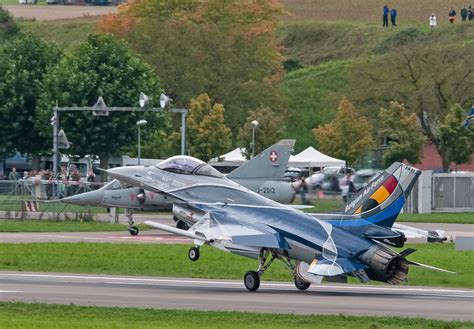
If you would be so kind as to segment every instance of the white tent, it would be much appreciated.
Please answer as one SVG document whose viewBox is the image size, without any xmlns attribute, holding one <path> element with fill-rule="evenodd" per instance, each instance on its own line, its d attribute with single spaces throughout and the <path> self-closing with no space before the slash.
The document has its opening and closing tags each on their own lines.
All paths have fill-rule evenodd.
<svg viewBox="0 0 474 329">
<path fill-rule="evenodd" d="M 304 168 L 315 167 L 338 166 L 345 166 L 345 161 L 330 157 L 318 151 L 311 146 L 294 156 L 290 156 L 289 162 L 289 166 Z"/>
<path fill-rule="evenodd" d="M 218 158 L 213 158 L 208 162 L 212 165 L 229 166 L 228 165 L 234 166 L 238 166 L 242 163 L 247 160 L 242 154 L 242 152 L 245 152 L 245 149 L 237 148 L 219 157 L 221 160 L 220 162 Z"/>
</svg>

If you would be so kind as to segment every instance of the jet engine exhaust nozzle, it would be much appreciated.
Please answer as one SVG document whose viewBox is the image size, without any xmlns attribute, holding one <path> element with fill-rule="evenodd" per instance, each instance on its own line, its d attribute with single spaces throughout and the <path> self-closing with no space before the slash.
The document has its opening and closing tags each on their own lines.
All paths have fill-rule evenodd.
<svg viewBox="0 0 474 329">
<path fill-rule="evenodd" d="M 361 261 L 369 266 L 366 272 L 370 279 L 396 285 L 406 281 L 409 267 L 406 259 L 387 248 L 375 245 L 361 256 Z"/>
</svg>

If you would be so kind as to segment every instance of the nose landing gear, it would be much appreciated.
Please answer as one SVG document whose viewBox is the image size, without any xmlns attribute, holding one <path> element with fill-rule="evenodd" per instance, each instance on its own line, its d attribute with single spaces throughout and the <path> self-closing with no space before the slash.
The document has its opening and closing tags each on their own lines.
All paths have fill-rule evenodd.
<svg viewBox="0 0 474 329">
<path fill-rule="evenodd" d="M 188 258 L 192 261 L 197 261 L 199 259 L 200 255 L 199 248 L 197 247 L 193 247 L 189 249 L 188 254 Z"/>
</svg>

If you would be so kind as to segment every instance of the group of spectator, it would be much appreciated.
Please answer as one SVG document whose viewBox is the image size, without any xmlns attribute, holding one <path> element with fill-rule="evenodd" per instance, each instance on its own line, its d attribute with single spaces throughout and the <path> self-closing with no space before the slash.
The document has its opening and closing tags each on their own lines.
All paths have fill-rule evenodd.
<svg viewBox="0 0 474 329">
<path fill-rule="evenodd" d="M 384 27 L 388 27 L 389 25 L 388 21 L 389 15 L 391 21 L 392 27 L 396 26 L 396 21 L 398 14 L 398 13 L 395 7 L 389 8 L 386 4 L 383 8 L 383 25 Z"/>
<path fill-rule="evenodd" d="M 23 176 L 21 177 L 14 166 L 8 177 L 9 180 L 14 181 L 12 187 L 11 194 L 19 194 L 20 180 L 24 182 L 30 180 L 34 188 L 38 185 L 44 184 L 47 199 L 50 200 L 53 196 L 53 186 L 56 186 L 56 192 L 58 197 L 61 198 L 70 195 L 77 194 L 80 188 L 80 183 L 81 175 L 79 171 L 76 167 L 72 167 L 68 173 L 65 166 L 61 166 L 61 171 L 54 178 L 54 173 L 48 169 L 43 169 L 39 171 L 33 170 L 23 172 Z M 87 181 L 93 183 L 95 182 L 95 175 L 91 169 L 88 173 Z"/>
<path fill-rule="evenodd" d="M 390 16 L 392 26 L 397 26 L 396 21 L 398 14 L 397 10 L 394 7 L 390 9 L 387 4 L 383 8 L 383 27 L 389 27 L 389 22 L 388 20 Z M 460 11 L 461 21 L 463 22 L 470 21 L 474 21 L 474 7 L 470 5 L 467 9 L 464 5 Z M 457 13 L 453 6 L 448 10 L 448 21 L 452 24 L 456 21 Z M 429 25 L 432 27 L 436 27 L 438 22 L 437 21 L 436 13 L 432 13 L 429 18 Z"/>
<path fill-rule="evenodd" d="M 464 5 L 460 10 L 461 20 L 462 22 L 466 22 L 467 20 L 471 21 L 474 20 L 474 8 L 470 5 L 467 9 Z M 452 7 L 451 7 L 448 13 L 448 18 L 451 24 L 455 21 L 457 14 L 456 10 Z"/>
</svg>

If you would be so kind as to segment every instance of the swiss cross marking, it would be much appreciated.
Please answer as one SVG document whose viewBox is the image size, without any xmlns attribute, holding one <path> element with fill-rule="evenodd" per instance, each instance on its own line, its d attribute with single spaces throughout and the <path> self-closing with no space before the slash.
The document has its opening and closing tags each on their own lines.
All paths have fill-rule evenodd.
<svg viewBox="0 0 474 329">
<path fill-rule="evenodd" d="M 273 162 L 274 162 L 278 159 L 278 155 L 276 151 L 272 151 L 269 156 L 270 160 Z"/>
</svg>

